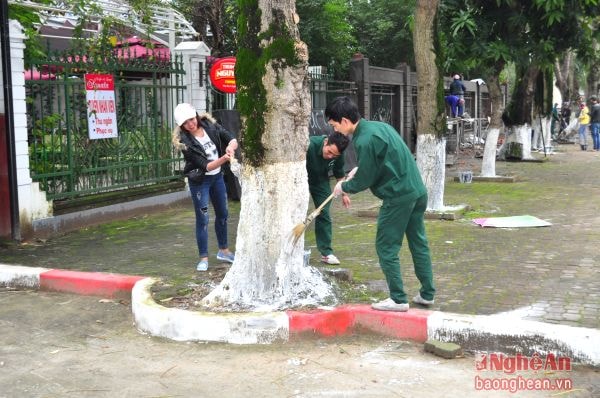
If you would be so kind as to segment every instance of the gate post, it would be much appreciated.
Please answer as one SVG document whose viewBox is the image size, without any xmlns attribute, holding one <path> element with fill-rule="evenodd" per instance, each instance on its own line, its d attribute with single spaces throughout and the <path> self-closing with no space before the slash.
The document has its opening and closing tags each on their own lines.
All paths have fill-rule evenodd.
<svg viewBox="0 0 600 398">
<path fill-rule="evenodd" d="M 205 74 L 208 73 L 206 66 L 206 59 L 210 54 L 210 50 L 206 44 L 200 40 L 196 42 L 183 42 L 179 44 L 174 48 L 173 52 L 181 56 L 184 72 L 185 70 L 184 85 L 186 89 L 184 93 L 183 99 L 174 99 L 174 106 L 176 101 L 192 103 L 199 113 L 208 111 L 207 106 L 207 88 L 205 84 Z"/>
<path fill-rule="evenodd" d="M 24 36 L 21 25 L 15 20 L 9 21 L 11 64 L 12 69 L 14 126 L 15 157 L 17 180 L 17 191 L 19 214 L 19 219 L 21 231 L 21 240 L 33 236 L 33 220 L 49 217 L 52 212 L 52 202 L 47 201 L 45 192 L 40 191 L 39 184 L 32 181 L 29 165 L 28 139 L 24 65 Z"/>
<path fill-rule="evenodd" d="M 371 115 L 370 102 L 370 79 L 369 74 L 370 72 L 369 59 L 364 57 L 362 54 L 358 53 L 352 57 L 350 68 L 350 79 L 356 83 L 357 87 L 357 105 L 363 118 L 370 119 Z"/>
</svg>

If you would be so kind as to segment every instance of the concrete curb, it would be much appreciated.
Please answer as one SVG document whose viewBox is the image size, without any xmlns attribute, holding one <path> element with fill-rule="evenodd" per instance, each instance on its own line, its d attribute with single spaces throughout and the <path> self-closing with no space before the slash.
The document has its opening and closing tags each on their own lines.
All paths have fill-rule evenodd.
<svg viewBox="0 0 600 398">
<path fill-rule="evenodd" d="M 145 278 L 136 283 L 132 291 L 132 310 L 135 324 L 139 331 L 155 336 L 163 337 L 178 341 L 207 341 L 224 342 L 236 344 L 263 344 L 288 340 L 289 336 L 288 318 L 284 312 L 259 313 L 216 313 L 188 311 L 174 308 L 168 308 L 158 305 L 151 297 L 151 287 L 157 280 L 150 278 Z"/>
<path fill-rule="evenodd" d="M 465 315 L 415 309 L 403 313 L 375 311 L 367 305 L 346 305 L 302 312 L 298 311 L 260 313 L 213 313 L 188 311 L 160 306 L 152 299 L 151 288 L 157 279 L 126 275 L 53 270 L 0 264 L 0 286 L 56 291 L 113 298 L 130 294 L 135 325 L 140 332 L 179 341 L 212 341 L 239 344 L 266 344 L 309 335 L 327 337 L 347 335 L 366 331 L 400 339 L 406 339 L 422 342 L 431 339 L 460 344 L 465 350 L 503 353 L 509 355 L 520 354 L 528 356 L 552 353 L 558 356 L 569 357 L 572 361 L 600 367 L 600 330 L 524 320 L 513 315 Z"/>
<path fill-rule="evenodd" d="M 124 298 L 129 299 L 134 284 L 145 277 L 107 273 L 83 272 L 19 266 L 0 264 L 0 286 L 4 286 L 70 293 L 85 295 L 91 295 L 109 298 Z"/>
</svg>

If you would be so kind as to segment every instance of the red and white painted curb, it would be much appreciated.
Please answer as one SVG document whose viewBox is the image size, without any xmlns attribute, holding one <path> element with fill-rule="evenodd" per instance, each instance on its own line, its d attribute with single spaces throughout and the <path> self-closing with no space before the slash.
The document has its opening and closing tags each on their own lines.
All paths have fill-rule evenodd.
<svg viewBox="0 0 600 398">
<path fill-rule="evenodd" d="M 150 287 L 157 281 L 152 278 L 115 274 L 68 271 L 7 265 L 0 264 L 0 286 L 6 286 L 64 292 L 113 298 L 118 297 L 130 297 L 135 324 L 140 332 L 180 341 L 213 341 L 240 344 L 271 343 L 309 335 L 316 335 L 326 337 L 368 332 L 395 338 L 423 342 L 429 339 L 455 342 L 466 350 L 528 355 L 550 353 L 570 358 L 574 361 L 600 367 L 600 330 L 524 320 L 511 315 L 465 315 L 415 309 L 411 309 L 407 312 L 386 312 L 373 310 L 367 305 L 346 305 L 309 311 L 296 311 L 252 313 L 222 313 L 196 312 L 164 307 L 153 301 Z"/>
<path fill-rule="evenodd" d="M 143 277 L 108 273 L 92 272 L 84 272 L 19 266 L 0 264 L 0 286 L 7 286 L 19 288 L 28 288 L 46 291 L 53 291 L 86 295 L 91 295 L 112 298 L 129 298 L 132 289 L 136 282 L 145 278 Z"/>
</svg>

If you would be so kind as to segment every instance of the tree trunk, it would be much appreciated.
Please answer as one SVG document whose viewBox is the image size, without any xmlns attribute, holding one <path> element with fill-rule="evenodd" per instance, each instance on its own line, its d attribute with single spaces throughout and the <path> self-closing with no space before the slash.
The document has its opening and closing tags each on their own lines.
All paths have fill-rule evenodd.
<svg viewBox="0 0 600 398">
<path fill-rule="evenodd" d="M 484 152 L 482 161 L 481 176 L 486 177 L 496 177 L 496 171 L 495 166 L 496 162 L 498 138 L 500 132 L 503 127 L 502 116 L 504 109 L 502 92 L 498 77 L 499 73 L 492 73 L 487 78 L 487 83 L 492 108 L 492 112 L 489 125 L 484 148 Z"/>
<path fill-rule="evenodd" d="M 236 258 L 231 268 L 222 281 L 202 302 L 209 307 L 270 310 L 320 303 L 334 299 L 333 290 L 317 269 L 304 265 L 303 235 L 296 245 L 292 245 L 292 231 L 295 225 L 302 222 L 307 214 L 309 196 L 305 160 L 305 155 L 308 143 L 308 125 L 311 106 L 307 75 L 308 52 L 305 45 L 299 39 L 294 0 L 267 1 L 258 0 L 258 8 L 247 4 L 241 8 L 240 20 L 247 23 L 241 27 L 241 39 L 237 62 L 245 70 L 236 69 L 236 75 L 240 74 L 238 104 L 242 118 L 242 148 L 244 159 L 241 182 L 242 186 L 241 209 L 236 242 Z M 265 64 L 263 57 L 271 55 Z M 259 71 L 253 76 L 249 71 Z"/>
<path fill-rule="evenodd" d="M 515 142 L 522 144 L 522 154 L 521 158 L 525 160 L 532 159 L 531 150 L 531 138 L 532 118 L 534 95 L 536 82 L 539 71 L 539 66 L 531 63 L 528 65 L 517 68 L 517 72 L 516 87 L 509 106 L 505 111 L 503 115 L 503 119 L 506 125 L 510 128 L 512 133 L 505 142 L 503 149 L 507 148 L 506 143 Z"/>
<path fill-rule="evenodd" d="M 568 100 L 569 96 L 568 78 L 570 70 L 570 66 L 572 55 L 570 51 L 564 52 L 564 57 L 560 60 L 556 59 L 554 63 L 554 72 L 556 80 L 555 83 L 561 94 L 562 100 L 563 102 Z"/>
<path fill-rule="evenodd" d="M 586 93 L 588 99 L 592 96 L 600 97 L 600 63 L 596 62 L 592 62 L 590 66 L 589 71 L 587 82 Z M 596 39 L 593 44 L 594 50 L 596 54 L 600 54 L 600 44 Z"/>
<path fill-rule="evenodd" d="M 416 5 L 413 38 L 417 79 L 417 164 L 428 192 L 428 210 L 440 211 L 444 208 L 443 200 L 445 173 L 445 141 L 442 137 L 447 127 L 445 121 L 443 95 L 439 70 L 436 61 L 435 45 L 437 41 L 435 34 L 435 26 L 439 0 L 418 0 Z"/>
</svg>

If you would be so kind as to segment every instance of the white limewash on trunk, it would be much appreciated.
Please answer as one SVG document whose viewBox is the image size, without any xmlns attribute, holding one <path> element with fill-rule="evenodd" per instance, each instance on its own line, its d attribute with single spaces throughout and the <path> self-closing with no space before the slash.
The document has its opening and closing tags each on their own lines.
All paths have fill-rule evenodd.
<svg viewBox="0 0 600 398">
<path fill-rule="evenodd" d="M 296 245 L 292 245 L 292 231 L 295 225 L 303 221 L 307 215 L 308 203 L 308 190 L 305 161 L 266 165 L 257 169 L 247 166 L 242 167 L 242 203 L 236 241 L 236 258 L 231 268 L 219 286 L 203 299 L 203 304 L 213 307 L 222 307 L 258 310 L 273 310 L 303 305 L 317 304 L 327 300 L 333 301 L 334 295 L 331 287 L 316 268 L 304 265 L 303 258 L 304 235 L 300 238 Z"/>
<path fill-rule="evenodd" d="M 446 143 L 445 138 L 439 138 L 432 134 L 419 134 L 417 138 L 417 165 L 428 191 L 428 210 L 441 211 L 444 209 L 444 185 L 445 181 Z"/>
<path fill-rule="evenodd" d="M 485 142 L 482 162 L 481 175 L 483 177 L 496 177 L 496 168 L 495 170 L 497 151 L 497 144 L 500 130 L 497 128 L 490 128 L 488 131 Z"/>
</svg>

